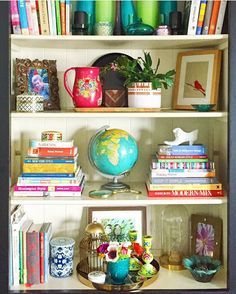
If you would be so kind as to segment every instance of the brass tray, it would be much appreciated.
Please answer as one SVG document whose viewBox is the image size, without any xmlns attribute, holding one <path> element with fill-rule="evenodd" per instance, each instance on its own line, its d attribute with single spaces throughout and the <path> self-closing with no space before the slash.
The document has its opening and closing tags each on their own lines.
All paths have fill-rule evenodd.
<svg viewBox="0 0 236 294">
<path fill-rule="evenodd" d="M 159 108 L 140 108 L 122 107 L 97 107 L 95 108 L 74 108 L 75 113 L 76 112 L 87 113 L 103 113 L 101 112 L 110 113 L 116 112 L 127 113 L 138 113 L 155 112 L 159 112 L 163 109 Z"/>
<path fill-rule="evenodd" d="M 76 268 L 77 276 L 80 282 L 89 287 L 92 288 L 103 291 L 133 291 L 139 289 L 139 288 L 147 286 L 154 282 L 158 277 L 160 267 L 158 262 L 154 259 L 151 263 L 157 270 L 157 274 L 156 274 L 150 278 L 148 278 L 145 280 L 141 281 L 137 281 L 137 277 L 138 277 L 137 271 L 130 271 L 128 276 L 125 281 L 125 284 L 120 285 L 114 284 L 112 284 L 110 279 L 107 275 L 105 284 L 100 284 L 92 282 L 88 279 L 88 263 L 86 259 L 85 259 L 81 261 L 80 261 L 77 266 Z"/>
</svg>

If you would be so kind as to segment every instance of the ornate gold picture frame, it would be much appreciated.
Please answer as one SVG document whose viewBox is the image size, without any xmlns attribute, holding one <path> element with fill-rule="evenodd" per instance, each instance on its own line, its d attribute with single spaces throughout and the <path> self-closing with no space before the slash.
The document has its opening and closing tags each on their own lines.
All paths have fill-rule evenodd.
<svg viewBox="0 0 236 294">
<path fill-rule="evenodd" d="M 58 83 L 56 63 L 56 60 L 47 60 L 45 59 L 41 61 L 37 59 L 32 61 L 29 59 L 20 59 L 16 58 L 16 95 L 25 94 L 35 94 L 43 96 L 44 100 L 44 110 L 60 110 L 59 90 Z"/>
</svg>

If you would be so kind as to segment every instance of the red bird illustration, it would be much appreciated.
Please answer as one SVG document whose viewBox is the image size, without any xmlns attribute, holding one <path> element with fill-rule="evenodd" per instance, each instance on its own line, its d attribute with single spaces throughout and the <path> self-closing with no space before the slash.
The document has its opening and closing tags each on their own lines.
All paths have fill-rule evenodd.
<svg viewBox="0 0 236 294">
<path fill-rule="evenodd" d="M 197 79 L 196 81 L 195 79 L 194 84 L 195 85 L 189 84 L 191 83 L 186 83 L 186 85 L 191 86 L 194 90 L 199 91 L 205 96 L 206 96 L 206 94 L 205 90 Z"/>
</svg>

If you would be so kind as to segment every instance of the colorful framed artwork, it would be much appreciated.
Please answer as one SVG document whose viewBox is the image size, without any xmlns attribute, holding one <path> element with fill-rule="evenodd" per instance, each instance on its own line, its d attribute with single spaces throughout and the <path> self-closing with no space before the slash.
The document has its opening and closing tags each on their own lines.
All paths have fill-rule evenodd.
<svg viewBox="0 0 236 294">
<path fill-rule="evenodd" d="M 221 249 L 222 227 L 222 220 L 219 218 L 206 215 L 200 215 L 193 214 L 191 217 L 191 254 L 194 255 L 209 256 L 215 259 L 221 259 Z"/>
<path fill-rule="evenodd" d="M 124 242 L 129 241 L 128 232 L 131 230 L 138 230 L 137 242 L 142 244 L 142 236 L 146 234 L 146 207 L 89 207 L 88 210 L 88 222 L 96 221 L 102 224 L 104 227 L 105 232 L 109 237 L 111 241 Z"/>
<path fill-rule="evenodd" d="M 32 61 L 29 59 L 20 59 L 16 58 L 16 95 L 25 94 L 33 94 L 42 95 L 44 102 L 44 110 L 60 110 L 59 92 L 56 63 L 56 60 L 41 60 L 36 59 Z"/>
<path fill-rule="evenodd" d="M 184 52 L 179 53 L 177 57 L 176 72 L 175 82 L 173 90 L 173 109 L 193 110 L 192 104 L 216 104 L 213 110 L 217 109 L 218 94 L 222 52 L 219 50 L 197 50 Z"/>
</svg>

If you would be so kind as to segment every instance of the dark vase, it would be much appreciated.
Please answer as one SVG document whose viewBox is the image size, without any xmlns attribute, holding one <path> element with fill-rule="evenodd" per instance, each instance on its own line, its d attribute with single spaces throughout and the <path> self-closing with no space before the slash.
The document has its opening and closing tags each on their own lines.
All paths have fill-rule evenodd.
<svg viewBox="0 0 236 294">
<path fill-rule="evenodd" d="M 121 16 L 121 5 L 120 0 L 117 0 L 116 2 L 116 6 L 115 19 L 114 26 L 113 35 L 121 35 L 122 33 Z"/>
</svg>

